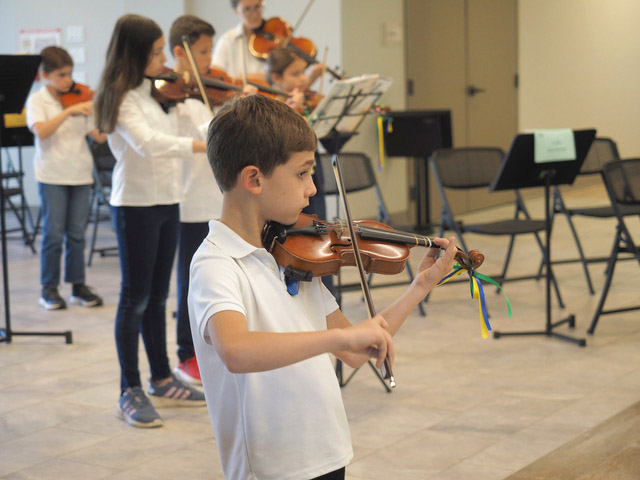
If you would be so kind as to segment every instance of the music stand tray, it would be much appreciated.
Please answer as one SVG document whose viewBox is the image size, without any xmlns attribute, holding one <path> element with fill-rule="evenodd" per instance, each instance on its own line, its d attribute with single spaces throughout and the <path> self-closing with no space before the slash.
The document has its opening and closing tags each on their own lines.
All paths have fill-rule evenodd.
<svg viewBox="0 0 640 480">
<path fill-rule="evenodd" d="M 566 318 L 555 322 L 551 321 L 551 280 L 550 241 L 551 233 L 550 210 L 550 185 L 559 185 L 572 184 L 578 174 L 596 134 L 596 129 L 573 130 L 575 149 L 575 158 L 571 160 L 535 162 L 534 134 L 530 133 L 517 135 L 513 140 L 510 148 L 504 159 L 498 174 L 490 187 L 490 191 L 509 190 L 537 187 L 544 187 L 545 205 L 545 257 L 544 261 L 546 276 L 546 318 L 545 329 L 540 331 L 506 332 L 493 331 L 493 336 L 497 339 L 503 336 L 544 335 L 571 342 L 583 347 L 586 346 L 586 340 L 554 332 L 554 328 L 565 323 L 571 328 L 575 328 L 575 317 L 572 313 Z"/>
<path fill-rule="evenodd" d="M 2 164 L 1 159 L 3 143 L 2 134 L 4 130 L 4 114 L 9 113 L 20 113 L 24 106 L 25 102 L 34 80 L 42 58 L 40 55 L 0 55 L 0 174 Z M 12 331 L 10 314 L 9 287 L 5 209 L 4 186 L 0 180 L 0 219 L 2 254 L 2 260 L 5 319 L 5 327 L 0 329 L 0 342 L 10 343 L 13 336 L 63 336 L 67 344 L 72 343 L 72 331 L 56 332 L 22 332 Z"/>
</svg>

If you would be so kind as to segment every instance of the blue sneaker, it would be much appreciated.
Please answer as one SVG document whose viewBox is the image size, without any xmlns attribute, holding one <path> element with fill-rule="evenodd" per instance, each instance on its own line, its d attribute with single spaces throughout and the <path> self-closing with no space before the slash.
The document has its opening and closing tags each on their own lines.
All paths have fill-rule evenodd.
<svg viewBox="0 0 640 480">
<path fill-rule="evenodd" d="M 161 386 L 154 385 L 152 381 L 149 382 L 149 386 L 147 392 L 151 397 L 155 405 L 162 406 L 181 406 L 185 407 L 206 405 L 205 397 L 203 392 L 180 380 L 172 374 L 170 382 L 165 385 Z"/>
<path fill-rule="evenodd" d="M 116 410 L 116 416 L 133 426 L 143 428 L 152 428 L 162 426 L 163 422 L 161 418 L 158 414 L 140 386 L 130 387 L 120 396 Z"/>
</svg>

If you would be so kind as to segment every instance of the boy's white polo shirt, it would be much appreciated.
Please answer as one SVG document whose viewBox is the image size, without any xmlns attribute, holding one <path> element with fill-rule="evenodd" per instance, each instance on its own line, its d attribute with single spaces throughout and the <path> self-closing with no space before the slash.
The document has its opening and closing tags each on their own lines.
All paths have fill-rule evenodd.
<svg viewBox="0 0 640 480">
<path fill-rule="evenodd" d="M 180 207 L 180 221 L 184 223 L 203 223 L 213 219 L 220 219 L 222 207 L 222 193 L 216 181 L 207 157 L 206 153 L 193 153 L 191 158 L 183 163 L 182 176 L 184 195 Z M 178 135 L 204 141 L 207 139 L 208 127 L 213 117 L 207 106 L 202 102 L 196 99 L 187 99 L 176 106 L 178 118 Z"/>
<path fill-rule="evenodd" d="M 245 315 L 249 330 L 269 332 L 296 332 L 326 330 L 326 316 L 338 308 L 335 300 L 318 278 L 301 284 L 299 293 L 292 297 L 287 291 L 281 270 L 266 249 L 253 247 L 220 221 L 211 221 L 209 234 L 194 256 L 191 266 L 189 297 L 189 310 L 196 351 L 209 411 L 226 478 L 258 479 L 310 479 L 338 469 L 348 464 L 353 455 L 347 421 L 337 380 L 330 357 L 327 353 L 286 367 L 264 372 L 245 374 L 232 374 L 223 364 L 208 336 L 206 326 L 209 318 L 220 311 L 233 310 Z"/>
<path fill-rule="evenodd" d="M 35 152 L 34 159 L 35 177 L 38 182 L 57 185 L 85 185 L 93 183 L 92 171 L 93 167 L 93 160 L 87 143 L 86 136 L 95 126 L 91 116 L 75 115 L 66 118 L 53 135 L 45 139 L 41 139 L 35 134 Z M 49 121 L 64 111 L 61 103 L 51 94 L 47 87 L 43 86 L 40 90 L 29 97 L 26 108 L 27 125 L 31 130 L 35 123 Z"/>
</svg>

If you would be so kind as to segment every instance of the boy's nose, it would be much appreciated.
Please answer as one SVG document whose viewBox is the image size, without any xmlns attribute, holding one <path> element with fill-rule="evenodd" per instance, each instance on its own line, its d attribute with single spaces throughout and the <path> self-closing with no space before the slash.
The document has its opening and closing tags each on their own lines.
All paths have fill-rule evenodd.
<svg viewBox="0 0 640 480">
<path fill-rule="evenodd" d="M 307 196 L 309 197 L 313 196 L 317 193 L 317 189 L 315 185 L 311 176 L 309 176 L 309 183 L 307 191 Z"/>
</svg>

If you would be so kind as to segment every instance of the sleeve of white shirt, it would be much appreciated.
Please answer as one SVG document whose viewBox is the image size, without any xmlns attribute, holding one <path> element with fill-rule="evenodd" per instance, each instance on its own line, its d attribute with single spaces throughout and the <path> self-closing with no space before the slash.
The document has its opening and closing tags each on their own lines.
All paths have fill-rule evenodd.
<svg viewBox="0 0 640 480">
<path fill-rule="evenodd" d="M 123 138 L 140 156 L 163 157 L 187 156 L 193 153 L 193 138 L 175 136 L 156 131 L 150 127 L 144 116 L 142 111 L 132 98 L 127 96 L 123 101 L 120 107 L 118 115 L 118 122 L 116 126 L 116 130 Z"/>
<path fill-rule="evenodd" d="M 340 308 L 336 301 L 334 296 L 332 294 L 322 282 L 320 278 L 317 278 L 317 280 L 320 284 L 325 310 L 327 316 Z"/>
<path fill-rule="evenodd" d="M 242 293 L 236 264 L 232 259 L 224 258 L 218 258 L 211 254 L 201 254 L 197 253 L 191 265 L 188 300 L 189 310 L 193 313 L 198 326 L 198 331 L 207 343 L 211 343 L 206 327 L 209 319 L 216 313 L 230 310 L 239 312 L 246 316 L 246 311 L 242 299 Z"/>
<path fill-rule="evenodd" d="M 39 97 L 40 96 L 36 97 L 35 94 L 30 96 L 27 102 L 26 109 L 26 118 L 27 124 L 29 129 L 32 130 L 34 124 L 40 122 L 46 122 L 47 119 L 43 103 L 38 101 Z"/>
</svg>

